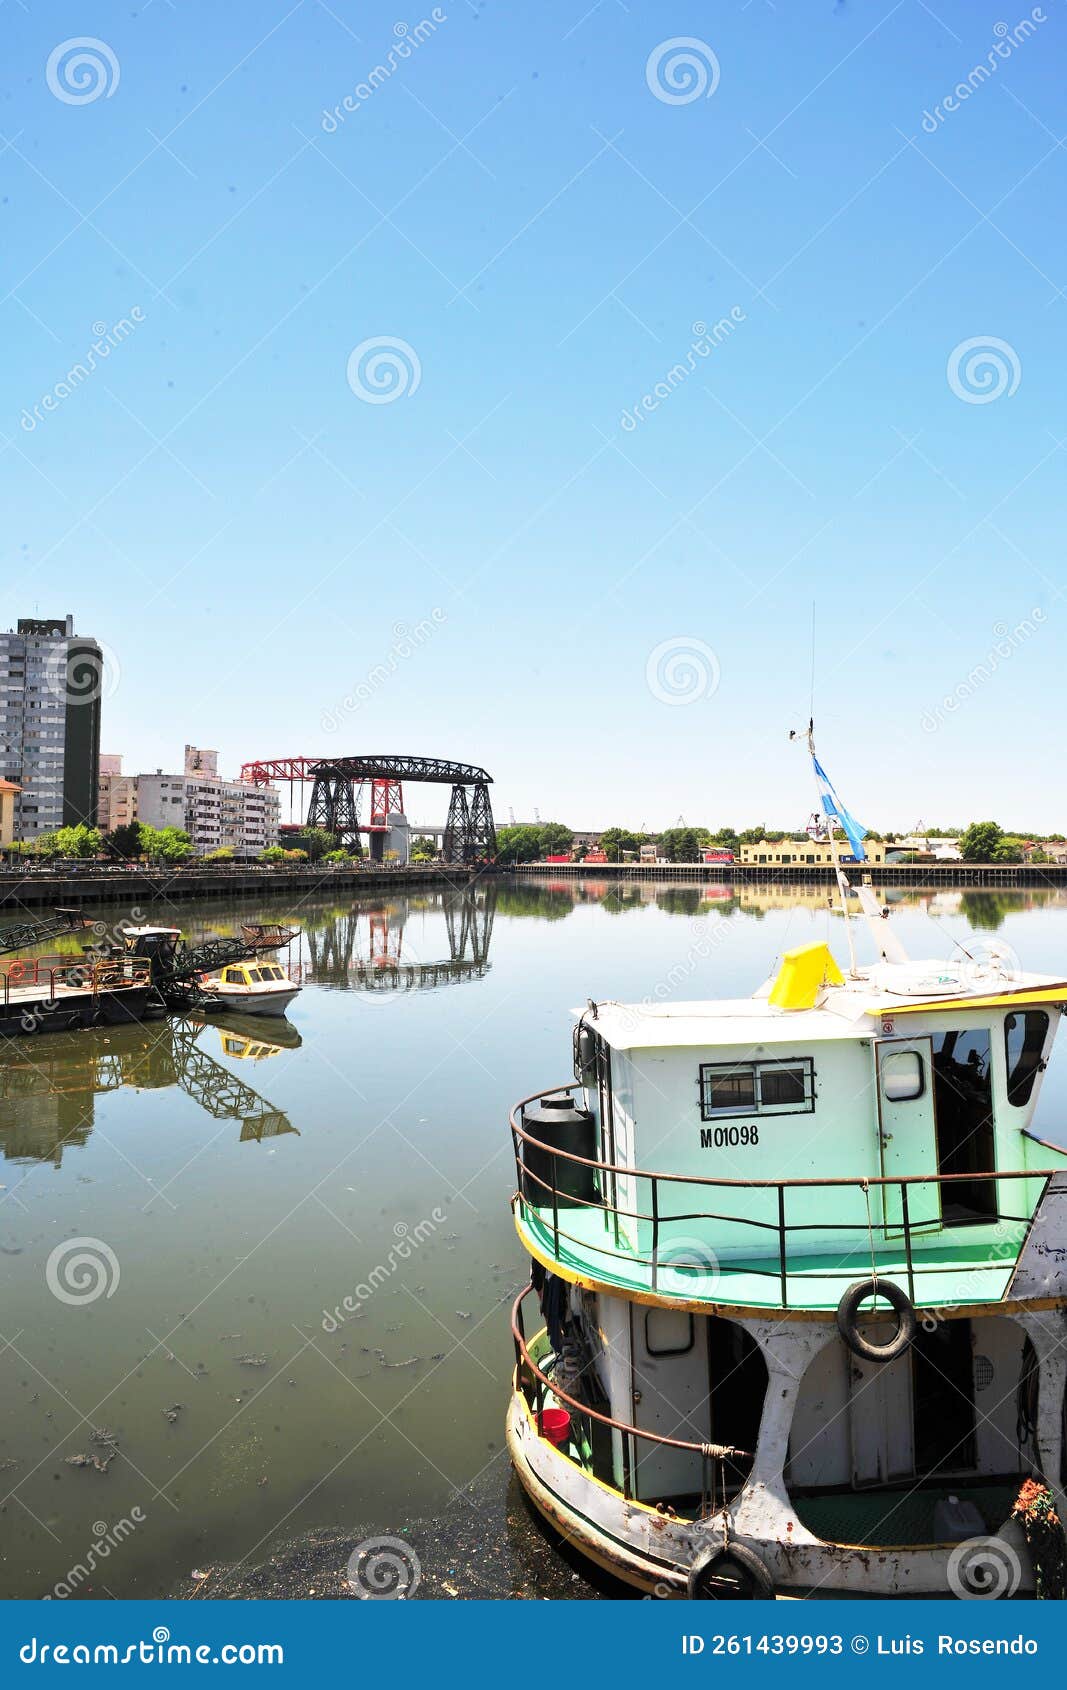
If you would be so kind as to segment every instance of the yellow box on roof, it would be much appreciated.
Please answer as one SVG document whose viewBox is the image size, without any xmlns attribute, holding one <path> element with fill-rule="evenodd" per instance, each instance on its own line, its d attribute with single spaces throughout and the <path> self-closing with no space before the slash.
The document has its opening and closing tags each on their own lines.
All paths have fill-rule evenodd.
<svg viewBox="0 0 1067 1690">
<path fill-rule="evenodd" d="M 770 1004 L 789 1010 L 809 1009 L 814 1007 L 819 992 L 824 985 L 843 985 L 843 976 L 828 946 L 823 942 L 784 952 L 782 964 L 769 996 Z"/>
</svg>

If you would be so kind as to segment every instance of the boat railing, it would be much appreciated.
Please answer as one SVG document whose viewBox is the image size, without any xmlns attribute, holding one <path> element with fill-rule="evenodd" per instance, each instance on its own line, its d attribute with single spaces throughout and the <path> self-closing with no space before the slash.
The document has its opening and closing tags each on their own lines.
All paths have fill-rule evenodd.
<svg viewBox="0 0 1067 1690">
<path fill-rule="evenodd" d="M 818 1242 L 862 1242 L 874 1273 L 888 1240 L 902 1257 L 909 1296 L 916 1303 L 917 1251 L 922 1275 L 950 1274 L 956 1282 L 952 1300 L 959 1301 L 960 1273 L 1002 1272 L 1016 1262 L 1026 1231 L 1056 1169 L 1049 1168 L 890 1176 L 884 1175 L 786 1179 L 747 1179 L 655 1171 L 578 1155 L 535 1136 L 523 1124 L 525 1109 L 543 1098 L 581 1090 L 580 1081 L 532 1094 L 513 1107 L 510 1120 L 518 1181 L 514 1202 L 519 1219 L 550 1217 L 554 1256 L 558 1261 L 563 1244 L 596 1275 L 590 1258 L 607 1257 L 624 1270 L 645 1269 L 650 1291 L 658 1293 L 666 1274 L 671 1276 L 670 1297 L 711 1303 L 722 1270 L 730 1267 L 728 1237 L 712 1228 L 752 1228 L 767 1248 L 739 1247 L 744 1273 L 777 1280 L 780 1308 L 811 1306 L 791 1297 L 790 1277 L 802 1273 L 804 1282 L 840 1279 L 847 1270 L 840 1261 L 820 1268 L 811 1261 Z M 954 1252 L 940 1262 L 921 1246 L 943 1222 L 923 1213 L 922 1195 L 934 1187 L 942 1196 L 976 1181 L 991 1182 L 998 1208 L 967 1221 L 992 1230 L 995 1237 L 977 1245 L 964 1270 Z M 768 1194 L 745 1212 L 725 1213 L 723 1196 L 704 1207 L 672 1212 L 669 1199 L 680 1189 L 725 1193 Z M 795 1218 L 798 1198 L 854 1192 L 855 1218 L 845 1221 Z M 566 1215 L 592 1209 L 613 1223 L 614 1249 L 606 1236 L 595 1241 L 567 1226 Z M 592 1199 L 560 1188 L 560 1162 L 591 1172 L 597 1193 Z M 1030 1181 L 1041 1188 L 1036 1203 L 1022 1202 L 1020 1214 L 999 1208 L 1001 1186 L 1026 1196 L 1018 1181 Z M 679 1224 L 702 1229 L 684 1238 L 695 1259 L 688 1262 L 674 1252 Z M 633 1207 L 619 1201 L 618 1185 L 634 1195 Z M 530 1165 L 527 1148 L 535 1149 L 542 1172 Z M 639 1233 L 643 1227 L 650 1244 L 647 1253 L 641 1249 Z M 647 1189 L 648 1207 L 638 1206 L 637 1193 Z"/>
<path fill-rule="evenodd" d="M 547 1398 L 564 1405 L 578 1425 L 594 1423 L 626 1439 L 630 1438 L 658 1448 L 690 1453 L 702 1459 L 704 1476 L 702 1513 L 712 1497 L 724 1495 L 726 1488 L 725 1466 L 744 1471 L 754 1458 L 752 1453 L 735 1447 L 677 1438 L 638 1427 L 591 1406 L 566 1391 L 540 1365 L 533 1355 L 526 1335 L 523 1304 L 535 1291 L 531 1283 L 520 1291 L 513 1306 L 511 1321 L 516 1365 L 515 1384 L 532 1410 L 538 1435 L 544 1437 L 542 1417 Z M 632 1464 L 628 1452 L 623 1450 L 621 1492 L 628 1501 L 633 1497 Z"/>
<path fill-rule="evenodd" d="M 18 1001 L 27 988 L 53 1000 L 59 992 L 84 990 L 96 995 L 99 991 L 151 985 L 151 966 L 148 961 L 125 957 L 114 960 L 47 957 L 0 959 L 0 978 L 5 1006 L 11 1003 L 13 991 Z"/>
</svg>

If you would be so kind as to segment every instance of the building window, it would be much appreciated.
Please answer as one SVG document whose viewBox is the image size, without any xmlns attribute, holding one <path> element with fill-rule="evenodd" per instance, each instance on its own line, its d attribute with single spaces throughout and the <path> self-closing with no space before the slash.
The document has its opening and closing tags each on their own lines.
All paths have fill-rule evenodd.
<svg viewBox="0 0 1067 1690">
<path fill-rule="evenodd" d="M 699 1093 L 702 1120 L 711 1120 L 729 1116 L 759 1114 L 811 1113 L 815 1107 L 814 1067 L 812 1058 L 801 1057 L 789 1059 L 717 1064 L 700 1064 Z"/>
</svg>

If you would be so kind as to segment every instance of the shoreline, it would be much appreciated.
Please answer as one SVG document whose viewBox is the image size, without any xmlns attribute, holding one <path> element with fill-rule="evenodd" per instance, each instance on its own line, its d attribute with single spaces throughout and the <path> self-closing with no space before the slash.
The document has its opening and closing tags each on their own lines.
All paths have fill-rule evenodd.
<svg viewBox="0 0 1067 1690">
<path fill-rule="evenodd" d="M 832 865 L 733 864 L 665 863 L 648 865 L 637 863 L 607 864 L 576 862 L 559 864 L 529 863 L 511 865 L 506 872 L 567 879 L 676 880 L 712 884 L 790 884 L 834 887 L 836 881 Z M 935 889 L 947 887 L 1023 888 L 1044 886 L 1050 890 L 1067 888 L 1067 865 L 941 863 L 937 864 L 866 863 L 843 865 L 846 875 L 859 871 L 872 885 L 902 889 Z"/>
<path fill-rule="evenodd" d="M 281 895 L 322 893 L 353 888 L 371 893 L 419 886 L 463 889 L 481 877 L 478 871 L 459 865 L 454 867 L 356 868 L 310 865 L 297 867 L 178 868 L 156 871 L 137 868 L 93 868 L 71 872 L 31 871 L 0 874 L 0 914 L 30 908 L 69 906 L 78 908 L 103 903 L 131 904 L 218 898 L 245 900 Z"/>
</svg>

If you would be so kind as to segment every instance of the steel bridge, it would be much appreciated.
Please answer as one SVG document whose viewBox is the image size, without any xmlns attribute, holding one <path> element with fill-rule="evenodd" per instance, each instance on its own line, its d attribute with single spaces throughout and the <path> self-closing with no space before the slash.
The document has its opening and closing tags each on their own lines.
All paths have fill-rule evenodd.
<svg viewBox="0 0 1067 1690">
<path fill-rule="evenodd" d="M 311 785 L 305 825 L 323 828 L 344 842 L 352 842 L 363 832 L 368 834 L 372 857 L 381 860 L 390 815 L 403 812 L 403 781 L 452 786 L 441 854 L 448 863 L 468 863 L 496 856 L 496 835 L 488 789 L 493 777 L 477 766 L 435 758 L 401 755 L 376 754 L 338 757 L 290 757 L 260 760 L 242 764 L 241 779 L 262 786 L 273 782 Z M 370 815 L 367 823 L 360 820 L 360 803 L 366 785 L 370 786 Z"/>
</svg>

